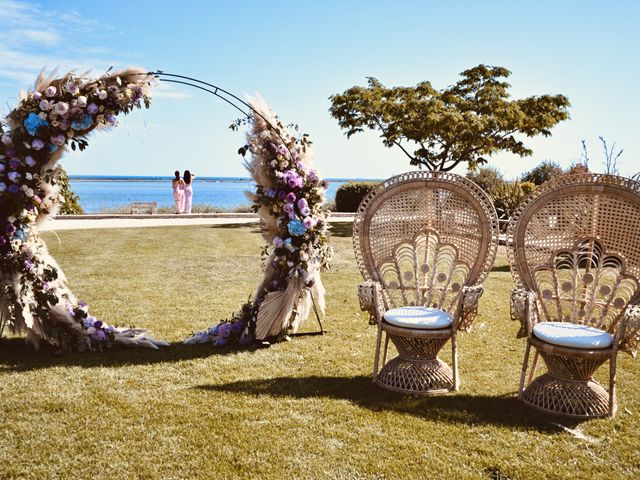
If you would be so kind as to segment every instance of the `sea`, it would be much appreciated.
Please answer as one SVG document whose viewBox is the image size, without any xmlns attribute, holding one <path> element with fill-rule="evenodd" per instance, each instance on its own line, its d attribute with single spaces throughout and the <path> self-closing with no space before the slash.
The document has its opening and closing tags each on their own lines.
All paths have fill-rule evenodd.
<svg viewBox="0 0 640 480">
<path fill-rule="evenodd" d="M 138 202 L 157 202 L 158 207 L 170 207 L 174 205 L 171 184 L 172 177 L 156 176 L 92 176 L 70 175 L 71 189 L 80 197 L 80 204 L 86 213 L 101 213 L 112 212 Z M 255 185 L 249 177 L 196 177 L 193 183 L 193 205 L 207 205 L 229 209 L 233 209 L 250 204 L 245 195 L 244 191 L 255 191 Z M 353 179 L 328 179 L 327 201 L 333 201 L 337 190 L 341 185 Z"/>
</svg>

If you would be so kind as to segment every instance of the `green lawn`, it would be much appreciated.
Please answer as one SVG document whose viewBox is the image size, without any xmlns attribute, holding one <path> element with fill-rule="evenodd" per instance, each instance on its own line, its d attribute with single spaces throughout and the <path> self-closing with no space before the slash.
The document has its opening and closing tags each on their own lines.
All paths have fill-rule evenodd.
<svg viewBox="0 0 640 480">
<path fill-rule="evenodd" d="M 621 353 L 618 372 L 619 414 L 612 420 L 597 420 L 579 424 L 534 413 L 514 400 L 525 342 L 515 338 L 517 325 L 509 320 L 508 301 L 512 280 L 502 251 L 489 278 L 473 332 L 459 338 L 461 390 L 455 394 L 429 398 L 406 397 L 381 390 L 370 382 L 375 330 L 359 310 L 355 287 L 360 279 L 352 253 L 350 225 L 336 226 L 332 240 L 336 252 L 332 269 L 324 275 L 327 292 L 326 336 L 299 337 L 266 349 L 239 352 L 208 346 L 182 346 L 180 340 L 230 314 L 251 295 L 261 274 L 259 252 L 262 241 L 254 226 L 234 226 L 67 231 L 44 235 L 50 249 L 63 268 L 75 293 L 90 304 L 91 312 L 109 323 L 147 327 L 158 337 L 176 343 L 159 351 L 124 349 L 56 357 L 47 349 L 37 354 L 16 338 L 0 339 L 0 478 L 60 479 L 203 478 L 295 479 L 300 478 L 355 479 L 406 478 L 637 478 L 640 473 L 640 363 Z M 557 424 L 578 430 L 587 437 L 583 440 L 561 429 Z M 303 329 L 313 331 L 317 325 L 311 318 Z"/>
</svg>

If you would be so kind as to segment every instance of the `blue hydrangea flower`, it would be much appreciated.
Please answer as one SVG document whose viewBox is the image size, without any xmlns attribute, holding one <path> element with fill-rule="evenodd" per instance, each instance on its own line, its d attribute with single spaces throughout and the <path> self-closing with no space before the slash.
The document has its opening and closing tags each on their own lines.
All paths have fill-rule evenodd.
<svg viewBox="0 0 640 480">
<path fill-rule="evenodd" d="M 24 125 L 29 135 L 35 136 L 37 132 L 40 127 L 48 126 L 49 124 L 48 122 L 40 117 L 35 113 L 31 112 L 24 121 Z"/>
<path fill-rule="evenodd" d="M 288 222 L 288 229 L 289 233 L 293 236 L 300 236 L 304 234 L 307 230 L 308 229 L 304 226 L 303 222 L 298 219 L 295 219 Z"/>
<path fill-rule="evenodd" d="M 91 127 L 93 122 L 92 117 L 89 115 L 84 115 L 84 117 L 80 120 L 75 120 L 71 123 L 71 127 L 75 130 L 85 130 Z"/>
</svg>

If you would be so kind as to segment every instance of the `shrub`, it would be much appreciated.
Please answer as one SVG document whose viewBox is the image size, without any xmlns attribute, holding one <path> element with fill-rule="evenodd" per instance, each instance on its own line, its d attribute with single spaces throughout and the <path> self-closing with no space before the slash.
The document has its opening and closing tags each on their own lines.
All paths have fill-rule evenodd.
<svg viewBox="0 0 640 480">
<path fill-rule="evenodd" d="M 495 167 L 483 167 L 474 171 L 470 171 L 466 174 L 466 178 L 474 182 L 488 194 L 493 195 L 496 191 L 504 182 L 502 174 Z"/>
<path fill-rule="evenodd" d="M 563 170 L 558 163 L 546 160 L 522 175 L 521 180 L 523 182 L 531 182 L 536 185 L 540 185 L 555 177 L 563 174 Z"/>
<path fill-rule="evenodd" d="M 336 211 L 341 212 L 356 212 L 359 205 L 363 198 L 373 189 L 381 183 L 379 182 L 372 182 L 349 182 L 340 186 L 336 193 L 335 204 Z"/>
<path fill-rule="evenodd" d="M 501 230 L 505 232 L 507 224 L 506 221 L 510 219 L 524 198 L 536 188 L 536 185 L 531 182 L 522 182 L 517 181 L 513 182 L 503 182 L 496 191 L 493 196 L 495 209 L 501 222 Z"/>
</svg>

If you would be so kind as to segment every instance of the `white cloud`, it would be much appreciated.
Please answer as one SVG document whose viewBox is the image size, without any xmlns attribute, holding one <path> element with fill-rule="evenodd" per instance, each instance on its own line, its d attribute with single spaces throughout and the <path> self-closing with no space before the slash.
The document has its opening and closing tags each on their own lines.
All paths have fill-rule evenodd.
<svg viewBox="0 0 640 480">
<path fill-rule="evenodd" d="M 166 83 L 162 82 L 158 82 L 154 89 L 153 96 L 157 98 L 181 99 L 192 98 L 193 96 L 192 94 L 177 90 L 173 85 Z"/>
<path fill-rule="evenodd" d="M 123 63 L 110 57 L 113 53 L 108 47 L 87 45 L 84 36 L 99 29 L 101 33 L 113 30 L 110 26 L 99 24 L 96 20 L 85 18 L 76 11 L 48 11 L 47 15 L 22 0 L 0 0 L 0 85 L 15 85 L 16 89 L 24 88 L 32 83 L 42 68 L 49 70 L 56 68 L 63 73 L 74 70 L 80 73 L 91 70 L 101 74 L 110 66 L 120 67 Z M 63 43 L 73 47 L 62 49 L 56 48 Z M 59 28 L 64 24 L 64 29 Z"/>
</svg>

